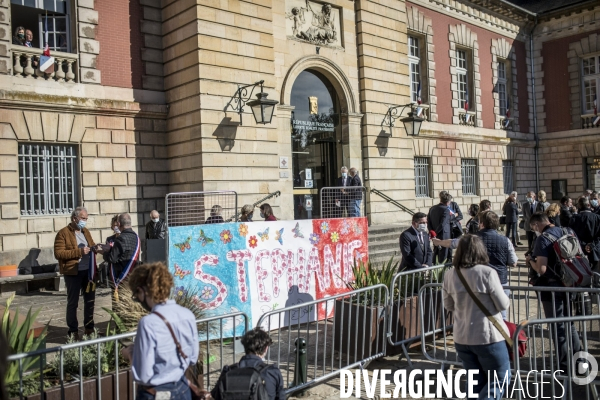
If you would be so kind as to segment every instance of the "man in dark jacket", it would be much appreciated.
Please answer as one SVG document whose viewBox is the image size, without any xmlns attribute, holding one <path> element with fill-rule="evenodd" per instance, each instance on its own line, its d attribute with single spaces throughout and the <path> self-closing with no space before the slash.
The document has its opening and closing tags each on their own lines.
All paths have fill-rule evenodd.
<svg viewBox="0 0 600 400">
<path fill-rule="evenodd" d="M 560 201 L 561 205 L 560 206 L 560 223 L 562 227 L 568 227 L 571 218 L 574 214 L 575 209 L 573 207 L 572 199 L 567 196 L 563 196 Z"/>
<path fill-rule="evenodd" d="M 440 203 L 430 208 L 427 218 L 428 231 L 434 231 L 438 239 L 443 240 L 451 238 L 451 231 L 450 222 L 451 218 L 450 211 L 448 207 L 450 203 L 451 197 L 449 193 L 445 191 L 439 193 L 440 199 Z M 438 265 L 446 262 L 449 253 L 449 249 L 437 246 L 434 251 L 433 256 L 433 264 Z"/>
<path fill-rule="evenodd" d="M 592 212 L 589 199 L 585 197 L 581 197 L 578 201 L 577 208 L 578 206 L 579 213 L 572 216 L 568 225 L 576 234 L 580 242 L 581 247 L 588 258 L 593 269 L 600 260 L 600 215 L 596 214 Z"/>
<path fill-rule="evenodd" d="M 343 216 L 343 209 L 348 211 L 349 201 L 349 192 L 346 188 L 350 187 L 352 182 L 352 177 L 349 176 L 347 167 L 343 166 L 341 169 L 341 177 L 337 178 L 336 182 L 336 186 L 342 188 L 338 193 L 336 190 L 333 217 L 335 218 L 339 218 Z"/>
<path fill-rule="evenodd" d="M 402 258 L 400 266 L 400 270 L 407 270 L 424 268 L 432 265 L 432 252 L 429 241 L 429 236 L 427 224 L 427 215 L 421 212 L 416 212 L 412 218 L 412 226 L 403 232 L 400 237 L 400 249 L 402 254 Z"/>
<path fill-rule="evenodd" d="M 350 184 L 351 188 L 348 194 L 350 198 L 349 200 L 348 215 L 350 217 L 361 217 L 361 205 L 363 192 L 362 183 L 356 168 L 350 167 L 349 174 L 351 179 Z"/>
<path fill-rule="evenodd" d="M 268 334 L 262 328 L 258 327 L 246 332 L 241 341 L 246 353 L 234 367 L 237 368 L 246 368 L 251 367 L 258 368 L 262 368 L 260 374 L 264 381 L 269 400 L 285 400 L 286 398 L 282 375 L 280 369 L 275 364 L 266 365 L 262 359 L 267 354 L 268 347 L 273 343 Z M 223 391 L 227 392 L 227 386 L 231 384 L 227 375 L 233 369 L 232 366 L 225 366 L 215 386 L 210 394 L 213 399 L 218 400 L 222 400 L 224 396 Z"/>
<path fill-rule="evenodd" d="M 118 286 L 126 277 L 136 265 L 140 252 L 140 240 L 138 235 L 133 231 L 130 214 L 125 213 L 118 216 L 120 235 L 116 238 L 112 247 L 103 253 L 103 258 L 110 265 L 109 274 L 110 280 L 115 297 L 118 301 Z"/>
<path fill-rule="evenodd" d="M 157 210 L 153 210 L 150 214 L 151 221 L 146 224 L 146 232 L 145 239 L 164 239 L 166 235 L 166 225 L 164 219 L 160 219 L 160 215 Z"/>
</svg>

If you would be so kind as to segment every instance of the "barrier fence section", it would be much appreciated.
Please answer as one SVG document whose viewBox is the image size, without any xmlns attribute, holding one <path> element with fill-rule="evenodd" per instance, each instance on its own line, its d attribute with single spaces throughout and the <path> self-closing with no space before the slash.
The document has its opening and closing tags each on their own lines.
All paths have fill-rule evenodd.
<svg viewBox="0 0 600 400">
<path fill-rule="evenodd" d="M 261 316 L 257 324 L 269 331 L 274 343 L 269 349 L 267 359 L 278 364 L 283 376 L 287 394 L 300 391 L 336 376 L 342 370 L 354 368 L 363 368 L 369 362 L 386 354 L 385 326 L 386 310 L 389 299 L 388 286 L 380 284 L 350 292 L 267 312 Z M 320 321 L 318 316 L 328 316 Z"/>
<path fill-rule="evenodd" d="M 532 370 L 550 369 L 554 370 L 561 369 L 559 360 L 556 356 L 559 352 L 559 336 L 562 344 L 566 341 L 569 351 L 573 349 L 573 342 L 578 343 L 581 336 L 581 349 L 594 349 L 594 357 L 600 357 L 600 289 L 585 288 L 508 286 L 510 302 L 507 319 L 517 324 L 521 321 L 528 339 L 527 351 L 513 367 L 513 376 L 517 373 L 525 375 Z M 421 332 L 421 350 L 426 359 L 442 364 L 442 368 L 448 365 L 463 366 L 454 348 L 454 336 L 450 337 L 452 317 L 445 309 L 444 299 L 441 295 L 442 283 L 425 284 L 419 291 L 420 326 L 430 326 Z M 556 319 L 553 304 L 566 305 L 562 308 L 565 315 L 562 322 L 570 321 L 570 327 L 560 325 Z M 444 312 L 427 312 L 426 305 L 433 300 L 440 301 L 439 306 Z M 572 379 L 574 370 L 565 368 L 563 373 L 557 374 L 558 379 L 565 381 Z M 599 344 L 588 348 L 588 341 L 595 341 Z M 565 336 L 564 331 L 573 333 Z M 547 306 L 548 314 L 543 308 Z"/>
<path fill-rule="evenodd" d="M 420 341 L 422 331 L 427 332 L 440 327 L 435 324 L 431 325 L 429 320 L 421 323 L 419 312 L 423 307 L 425 314 L 437 315 L 444 310 L 441 306 L 441 296 L 437 295 L 420 304 L 418 300 L 419 289 L 426 284 L 442 283 L 445 272 L 450 268 L 452 264 L 447 264 L 399 272 L 393 278 L 390 288 L 390 301 L 387 328 L 388 344 L 394 347 L 388 347 L 388 355 L 395 355 L 401 351 L 412 368 L 412 361 L 408 353 L 408 348 Z M 395 346 L 401 346 L 394 350 Z"/>
<path fill-rule="evenodd" d="M 37 386 L 35 393 L 42 393 L 41 398 L 59 398 L 69 400 L 78 399 L 82 400 L 92 398 L 101 399 L 103 390 L 108 387 L 112 392 L 112 399 L 134 399 L 136 395 L 136 387 L 130 367 L 120 355 L 120 351 L 127 343 L 135 338 L 135 331 L 91 340 L 62 345 L 57 347 L 8 356 L 8 360 L 19 385 L 19 393 L 14 396 L 22 400 L 28 395 L 24 393 L 25 386 Z M 204 375 L 203 387 L 210 389 L 216 382 L 223 366 L 237 362 L 244 352 L 233 339 L 223 338 L 223 332 L 226 327 L 243 325 L 246 332 L 250 324 L 248 316 L 241 312 L 224 315 L 197 320 L 199 334 L 199 366 Z M 44 374 L 49 365 L 56 368 L 58 375 L 50 378 L 58 384 L 52 388 L 47 385 L 49 377 Z M 216 352 L 211 349 L 218 348 Z"/>
<path fill-rule="evenodd" d="M 545 393 L 547 398 L 587 399 L 598 399 L 598 391 L 597 386 L 599 382 L 595 380 L 598 365 L 596 361 L 600 355 L 600 351 L 597 346 L 593 346 L 590 341 L 597 338 L 590 337 L 587 327 L 600 324 L 600 315 L 587 315 L 570 317 L 539 319 L 524 321 L 518 325 L 513 338 L 517 337 L 522 330 L 528 334 L 528 350 L 529 356 L 518 358 L 518 349 L 513 349 L 514 370 L 519 372 L 525 394 L 538 393 Z M 572 330 L 573 326 L 579 326 L 578 335 L 567 335 L 562 347 L 556 339 L 558 332 L 562 330 Z M 519 400 L 523 398 L 521 391 L 516 391 Z M 555 374 L 555 370 L 563 370 L 563 373 Z M 595 371 L 589 372 L 595 362 Z"/>
<path fill-rule="evenodd" d="M 362 186 L 348 186 L 346 187 L 325 187 L 320 190 L 320 218 L 325 218 L 362 217 L 366 216 L 366 188 Z"/>
<path fill-rule="evenodd" d="M 168 227 L 195 225 L 201 225 L 206 223 L 235 222 L 238 214 L 237 195 L 236 191 L 213 191 L 209 192 L 192 192 L 170 193 L 166 195 L 165 202 L 165 214 Z"/>
</svg>

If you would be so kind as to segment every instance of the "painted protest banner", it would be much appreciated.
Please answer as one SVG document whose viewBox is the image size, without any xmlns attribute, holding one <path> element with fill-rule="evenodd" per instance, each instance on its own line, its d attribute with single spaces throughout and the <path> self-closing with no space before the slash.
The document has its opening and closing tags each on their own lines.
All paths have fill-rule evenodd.
<svg viewBox="0 0 600 400">
<path fill-rule="evenodd" d="M 194 299 L 206 309 L 209 316 L 226 314 L 241 311 L 250 316 L 252 325 L 265 312 L 331 296 L 349 291 L 346 282 L 353 280 L 352 267 L 354 260 L 368 260 L 367 218 L 347 218 L 264 222 L 209 224 L 169 228 L 169 267 L 175 278 L 176 292 L 196 293 Z M 312 309 L 301 315 L 294 313 L 286 317 L 286 324 L 325 318 L 325 305 L 317 310 Z M 224 327 L 226 336 L 233 336 L 233 323 Z M 235 330 L 236 335 L 242 334 L 243 329 L 241 319 Z M 330 305 L 326 308 L 330 318 L 334 308 Z"/>
</svg>

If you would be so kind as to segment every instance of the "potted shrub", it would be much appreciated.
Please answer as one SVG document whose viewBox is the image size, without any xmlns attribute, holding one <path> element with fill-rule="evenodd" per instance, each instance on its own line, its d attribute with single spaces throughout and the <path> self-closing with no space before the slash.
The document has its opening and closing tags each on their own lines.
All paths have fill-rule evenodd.
<svg viewBox="0 0 600 400">
<path fill-rule="evenodd" d="M 373 290 L 337 299 L 335 303 L 334 318 L 334 349 L 349 356 L 351 363 L 365 359 L 382 351 L 386 338 L 384 320 L 386 297 L 387 292 L 383 290 Z M 392 258 L 388 262 L 384 263 L 381 269 L 375 268 L 371 263 L 355 262 L 352 268 L 354 281 L 346 283 L 350 289 L 355 290 L 381 284 L 390 287 L 392 280 L 398 269 L 399 263 Z"/>
</svg>

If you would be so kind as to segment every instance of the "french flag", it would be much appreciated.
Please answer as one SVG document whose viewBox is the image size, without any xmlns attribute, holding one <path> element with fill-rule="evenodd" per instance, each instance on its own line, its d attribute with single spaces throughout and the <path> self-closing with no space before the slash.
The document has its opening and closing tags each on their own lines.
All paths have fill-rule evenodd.
<svg viewBox="0 0 600 400">
<path fill-rule="evenodd" d="M 510 119 L 510 100 L 507 98 L 505 118 L 504 125 L 507 128 L 509 126 L 510 122 L 509 117 Z"/>
<path fill-rule="evenodd" d="M 45 73 L 50 74 L 54 72 L 54 58 L 50 54 L 48 39 L 48 24 L 47 15 L 46 13 L 45 24 L 45 45 L 44 49 L 43 54 L 40 58 L 40 62 L 39 69 L 40 71 Z"/>
<path fill-rule="evenodd" d="M 467 111 L 469 110 L 469 100 L 468 85 L 466 85 L 465 90 L 465 99 L 464 110 Z"/>
<path fill-rule="evenodd" d="M 597 115 L 597 96 L 595 93 L 594 98 L 594 114 L 595 116 L 592 123 L 594 126 L 598 126 L 598 125 L 600 122 L 600 116 Z"/>
<path fill-rule="evenodd" d="M 418 105 L 422 104 L 421 91 L 421 81 L 418 82 L 417 95 L 417 103 Z"/>
</svg>

